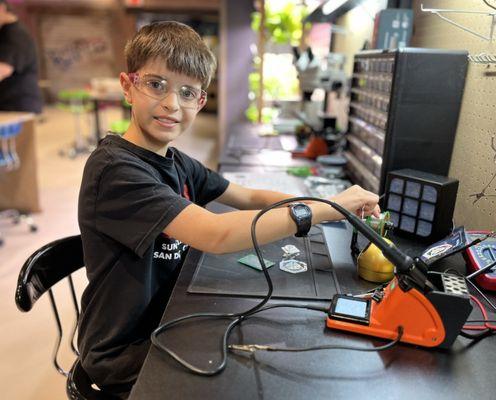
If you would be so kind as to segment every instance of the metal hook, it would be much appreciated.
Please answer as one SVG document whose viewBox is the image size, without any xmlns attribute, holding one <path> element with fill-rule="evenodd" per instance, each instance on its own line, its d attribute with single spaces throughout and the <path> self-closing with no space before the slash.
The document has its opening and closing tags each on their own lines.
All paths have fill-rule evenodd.
<svg viewBox="0 0 496 400">
<path fill-rule="evenodd" d="M 493 160 L 496 164 L 496 135 L 493 135 L 491 139 L 491 147 L 495 153 Z"/>
</svg>

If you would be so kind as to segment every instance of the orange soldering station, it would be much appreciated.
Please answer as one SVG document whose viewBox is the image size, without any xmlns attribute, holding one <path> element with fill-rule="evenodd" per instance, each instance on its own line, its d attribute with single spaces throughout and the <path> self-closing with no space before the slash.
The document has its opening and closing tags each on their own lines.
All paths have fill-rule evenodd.
<svg viewBox="0 0 496 400">
<path fill-rule="evenodd" d="M 343 295 L 335 295 L 332 301 L 326 324 L 328 328 L 341 330 L 383 338 L 394 339 L 399 338 L 399 332 L 402 332 L 400 341 L 426 347 L 437 347 L 446 348 L 450 347 L 460 332 L 472 309 L 468 289 L 464 278 L 458 275 L 428 271 L 424 262 L 417 258 L 413 259 L 402 252 L 392 244 L 387 242 L 378 234 L 354 215 L 338 210 L 344 214 L 351 224 L 382 251 L 384 255 L 395 267 L 395 276 L 387 286 L 363 297 Z"/>
</svg>

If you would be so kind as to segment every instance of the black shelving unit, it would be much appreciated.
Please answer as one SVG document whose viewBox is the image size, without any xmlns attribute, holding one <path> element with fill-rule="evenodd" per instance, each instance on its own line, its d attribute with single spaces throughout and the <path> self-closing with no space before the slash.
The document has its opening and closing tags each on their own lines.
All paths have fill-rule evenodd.
<svg viewBox="0 0 496 400">
<path fill-rule="evenodd" d="M 351 91 L 349 118 L 348 148 L 345 154 L 348 160 L 347 169 L 352 180 L 375 193 L 383 193 L 388 172 L 397 169 L 410 168 L 440 175 L 448 175 L 454 141 L 463 93 L 468 62 L 466 51 L 459 51 L 413 48 L 404 48 L 396 50 L 375 50 L 361 52 L 355 55 Z"/>
</svg>

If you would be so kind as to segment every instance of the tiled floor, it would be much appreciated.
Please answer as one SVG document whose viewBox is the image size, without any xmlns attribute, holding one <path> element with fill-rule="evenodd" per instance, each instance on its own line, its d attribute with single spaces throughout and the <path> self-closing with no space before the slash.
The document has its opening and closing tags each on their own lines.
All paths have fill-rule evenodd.
<svg viewBox="0 0 496 400">
<path fill-rule="evenodd" d="M 0 398 L 11 400 L 54 400 L 65 399 L 65 379 L 57 373 L 51 363 L 52 350 L 56 335 L 56 327 L 47 296 L 43 296 L 29 313 L 25 314 L 18 311 L 14 302 L 14 294 L 18 273 L 24 262 L 34 250 L 53 240 L 78 233 L 77 218 L 77 196 L 86 156 L 81 156 L 73 160 L 59 156 L 59 150 L 70 146 L 73 136 L 74 121 L 71 116 L 62 111 L 48 107 L 45 111 L 45 122 L 37 124 L 37 144 L 40 191 L 43 212 L 34 216 L 39 229 L 37 233 L 29 233 L 25 226 L 13 226 L 5 220 L 0 220 L 0 230 L 5 234 L 5 244 L 0 249 L 0 393 Z M 217 158 L 216 138 L 217 134 L 217 119 L 215 115 L 207 114 L 200 114 L 191 131 L 184 134 L 174 145 L 214 169 Z M 65 282 L 56 287 L 55 294 L 62 300 L 60 310 L 66 331 L 70 332 L 73 312 Z M 60 360 L 63 366 L 69 368 L 72 362 L 73 357 L 64 342 Z M 75 283 L 80 294 L 85 285 L 85 276 L 82 272 L 77 274 Z M 108 110 L 106 116 L 109 121 L 120 117 L 119 110 Z"/>
</svg>

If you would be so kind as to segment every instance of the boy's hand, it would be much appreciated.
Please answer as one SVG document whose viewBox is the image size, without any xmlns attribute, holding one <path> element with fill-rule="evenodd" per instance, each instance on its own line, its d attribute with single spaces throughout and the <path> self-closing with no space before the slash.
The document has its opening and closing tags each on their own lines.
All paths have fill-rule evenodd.
<svg viewBox="0 0 496 400">
<path fill-rule="evenodd" d="M 360 217 L 372 215 L 379 218 L 380 212 L 380 208 L 378 204 L 379 196 L 373 193 L 368 191 L 357 185 L 351 187 L 335 196 L 329 198 L 329 200 L 337 203 Z"/>
</svg>

